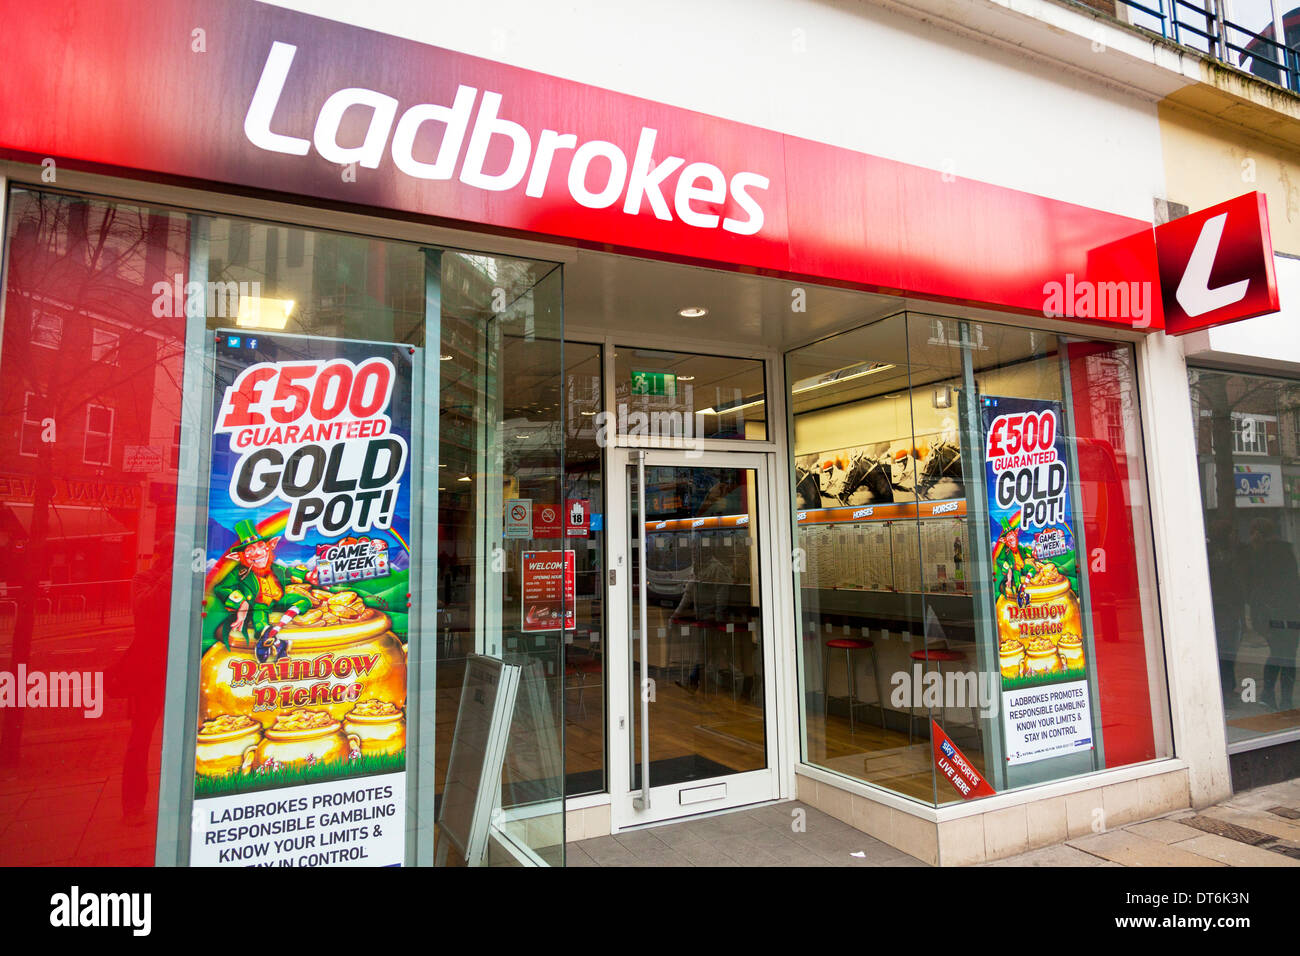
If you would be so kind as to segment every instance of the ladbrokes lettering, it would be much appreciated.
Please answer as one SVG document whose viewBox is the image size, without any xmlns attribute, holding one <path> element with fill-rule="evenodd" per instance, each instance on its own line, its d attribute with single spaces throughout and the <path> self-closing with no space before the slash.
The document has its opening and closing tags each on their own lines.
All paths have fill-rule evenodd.
<svg viewBox="0 0 1300 956">
<path fill-rule="evenodd" d="M 646 204 L 656 219 L 746 236 L 759 233 L 766 216 L 756 194 L 770 189 L 770 178 L 747 169 L 728 174 L 716 164 L 670 155 L 655 159 L 656 129 L 642 127 L 634 150 L 600 139 L 579 143 L 577 135 L 543 127 L 536 135 L 519 122 L 502 116 L 503 94 L 460 84 L 451 104 L 420 103 L 409 106 L 398 116 L 400 101 L 385 93 L 360 87 L 341 89 L 328 96 L 320 106 L 311 139 L 273 130 L 275 115 L 298 48 L 277 40 L 272 45 L 245 118 L 244 133 L 259 149 L 305 157 L 313 147 L 326 161 L 376 170 L 384 160 L 386 146 L 398 170 L 419 180 L 458 180 L 469 188 L 501 193 L 522 187 L 525 197 L 543 199 L 553 172 L 567 164 L 566 188 L 572 201 L 591 210 L 620 206 L 622 213 L 636 217 Z M 369 122 L 360 144 L 344 146 L 338 141 L 345 114 L 354 107 L 369 110 Z M 500 171 L 487 169 L 489 151 L 494 139 L 509 143 L 509 157 Z"/>
</svg>

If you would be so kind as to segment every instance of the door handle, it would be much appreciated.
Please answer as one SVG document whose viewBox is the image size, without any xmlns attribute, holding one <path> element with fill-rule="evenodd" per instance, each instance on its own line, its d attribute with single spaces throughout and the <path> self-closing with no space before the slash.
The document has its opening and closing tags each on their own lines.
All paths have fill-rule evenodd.
<svg viewBox="0 0 1300 956">
<path fill-rule="evenodd" d="M 608 572 L 608 583 L 610 587 L 616 586 L 616 569 L 611 568 Z"/>
<path fill-rule="evenodd" d="M 641 729 L 641 772 L 642 791 L 640 797 L 634 798 L 634 805 L 638 810 L 645 811 L 650 809 L 650 789 L 649 696 L 646 692 L 645 684 L 648 678 L 648 613 L 647 609 L 648 587 L 648 558 L 646 546 L 646 513 L 645 452 L 641 449 L 635 453 L 638 467 L 638 507 L 637 536 L 640 559 L 639 592 L 640 657 L 641 661 L 641 684 L 637 689 L 640 699 Z"/>
</svg>

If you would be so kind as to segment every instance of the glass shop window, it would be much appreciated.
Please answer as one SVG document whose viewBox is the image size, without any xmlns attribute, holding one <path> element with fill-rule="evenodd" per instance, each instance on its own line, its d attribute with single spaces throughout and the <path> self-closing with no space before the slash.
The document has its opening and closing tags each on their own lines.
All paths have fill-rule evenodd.
<svg viewBox="0 0 1300 956">
<path fill-rule="evenodd" d="M 1154 609 L 1141 595 L 1155 593 L 1132 348 L 991 324 L 905 313 L 809 345 L 786 356 L 790 407 L 805 760 L 926 803 L 941 804 L 1162 756 L 1167 752 L 1159 632 Z M 971 773 L 947 773 L 957 763 Z M 952 754 L 938 762 L 935 747 Z"/>
</svg>

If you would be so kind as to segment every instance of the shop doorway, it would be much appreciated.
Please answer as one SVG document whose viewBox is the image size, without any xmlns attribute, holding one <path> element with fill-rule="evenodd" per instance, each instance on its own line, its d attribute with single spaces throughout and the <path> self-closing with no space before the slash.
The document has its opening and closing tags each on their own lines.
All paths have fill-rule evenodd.
<svg viewBox="0 0 1300 956">
<path fill-rule="evenodd" d="M 764 453 L 621 449 L 611 450 L 608 593 L 610 601 L 610 742 L 611 822 L 614 830 L 773 799 L 780 795 L 775 755 L 777 748 L 774 636 L 771 459 Z"/>
</svg>

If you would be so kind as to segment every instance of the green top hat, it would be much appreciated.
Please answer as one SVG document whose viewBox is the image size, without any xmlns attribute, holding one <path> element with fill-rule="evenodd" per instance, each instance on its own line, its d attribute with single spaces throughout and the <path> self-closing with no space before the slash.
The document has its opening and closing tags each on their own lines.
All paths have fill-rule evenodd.
<svg viewBox="0 0 1300 956">
<path fill-rule="evenodd" d="M 252 520 L 244 519 L 236 525 L 235 532 L 240 540 L 228 549 L 228 554 L 238 553 L 249 545 L 259 542 L 274 542 L 279 536 L 265 536 L 257 532 L 256 528 Z"/>
</svg>

